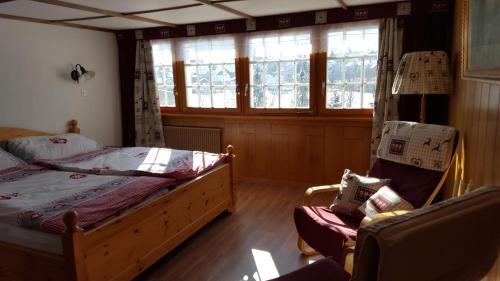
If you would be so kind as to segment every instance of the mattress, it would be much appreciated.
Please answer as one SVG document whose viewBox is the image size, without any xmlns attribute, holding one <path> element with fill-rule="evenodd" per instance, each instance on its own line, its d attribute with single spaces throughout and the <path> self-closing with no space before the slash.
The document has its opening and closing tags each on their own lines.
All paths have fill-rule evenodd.
<svg viewBox="0 0 500 281">
<path fill-rule="evenodd" d="M 14 244 L 25 247 L 54 254 L 63 255 L 63 250 L 62 243 L 60 235 L 53 234 L 45 232 L 33 230 L 19 226 L 15 226 L 7 224 L 0 222 L 0 241 L 2 242 Z"/>
</svg>

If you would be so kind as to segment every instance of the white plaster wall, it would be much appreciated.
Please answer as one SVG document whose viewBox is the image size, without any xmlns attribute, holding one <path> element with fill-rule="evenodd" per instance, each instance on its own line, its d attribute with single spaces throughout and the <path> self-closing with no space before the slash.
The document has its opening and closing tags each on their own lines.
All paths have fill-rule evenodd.
<svg viewBox="0 0 500 281">
<path fill-rule="evenodd" d="M 121 145 L 121 127 L 118 58 L 118 49 L 114 34 L 80 29 L 0 19 L 0 127 L 19 127 L 54 132 L 65 132 L 67 120 L 78 119 L 83 134 L 105 145 Z M 94 79 L 76 84 L 71 80 L 69 74 L 76 62 L 97 73 Z M 81 93 L 86 90 L 86 97 Z"/>
</svg>

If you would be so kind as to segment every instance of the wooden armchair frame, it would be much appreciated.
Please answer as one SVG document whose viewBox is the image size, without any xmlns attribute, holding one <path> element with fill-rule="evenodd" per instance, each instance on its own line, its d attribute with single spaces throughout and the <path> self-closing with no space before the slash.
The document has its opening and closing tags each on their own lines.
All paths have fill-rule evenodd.
<svg viewBox="0 0 500 281">
<path fill-rule="evenodd" d="M 443 186 L 454 163 L 455 165 L 455 179 L 454 188 L 457 189 L 457 180 L 463 181 L 464 174 L 465 152 L 464 138 L 460 137 L 449 166 L 444 172 L 436 187 L 425 203 L 422 207 L 429 207 Z M 340 191 L 340 184 L 316 186 L 307 189 L 304 195 L 303 206 L 312 206 L 312 203 L 315 196 L 322 194 L 329 193 L 336 196 Z M 361 223 L 360 227 L 385 219 L 407 213 L 407 211 L 397 211 L 380 214 L 373 219 L 364 218 Z M 355 241 L 349 239 L 344 244 L 344 259 L 345 263 L 344 265 L 346 269 L 352 269 L 352 261 L 349 261 L 349 255 L 352 257 L 353 250 L 355 246 Z M 302 254 L 306 256 L 311 256 L 319 254 L 317 251 L 307 246 L 304 240 L 298 235 L 297 245 Z M 460 156 L 459 154 L 459 150 L 461 150 Z"/>
</svg>

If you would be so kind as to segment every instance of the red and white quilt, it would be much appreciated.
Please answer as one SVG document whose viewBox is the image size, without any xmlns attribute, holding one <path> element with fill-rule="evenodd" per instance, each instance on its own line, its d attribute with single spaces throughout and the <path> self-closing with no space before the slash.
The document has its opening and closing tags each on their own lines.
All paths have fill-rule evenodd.
<svg viewBox="0 0 500 281">
<path fill-rule="evenodd" d="M 7 224 L 41 230 L 52 233 L 64 233 L 65 227 L 62 217 L 66 211 L 73 210 L 79 214 L 81 227 L 87 229 L 140 203 L 152 196 L 166 192 L 175 185 L 175 179 L 148 177 L 102 176 L 70 172 L 65 172 L 50 170 L 46 168 L 34 165 L 24 165 L 0 171 L 0 221 Z"/>
<path fill-rule="evenodd" d="M 57 159 L 46 159 L 37 161 L 36 164 L 60 170 L 105 175 L 146 176 L 152 176 L 173 178 L 180 181 L 192 179 L 216 166 L 220 163 L 224 162 L 226 155 L 197 151 L 178 150 L 165 148 L 133 147 L 121 148 L 108 148 L 110 147 Z"/>
</svg>

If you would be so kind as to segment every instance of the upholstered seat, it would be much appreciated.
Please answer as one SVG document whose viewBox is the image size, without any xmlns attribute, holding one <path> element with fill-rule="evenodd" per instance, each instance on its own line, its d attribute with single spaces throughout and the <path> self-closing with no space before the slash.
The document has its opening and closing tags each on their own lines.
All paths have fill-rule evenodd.
<svg viewBox="0 0 500 281">
<path fill-rule="evenodd" d="M 351 240 L 355 241 L 361 220 L 356 218 L 340 214 L 333 213 L 329 208 L 316 206 L 304 206 L 295 208 L 294 217 L 299 235 L 323 256 L 330 256 L 338 262 L 342 263 L 343 256 L 342 249 L 346 241 Z"/>
</svg>

